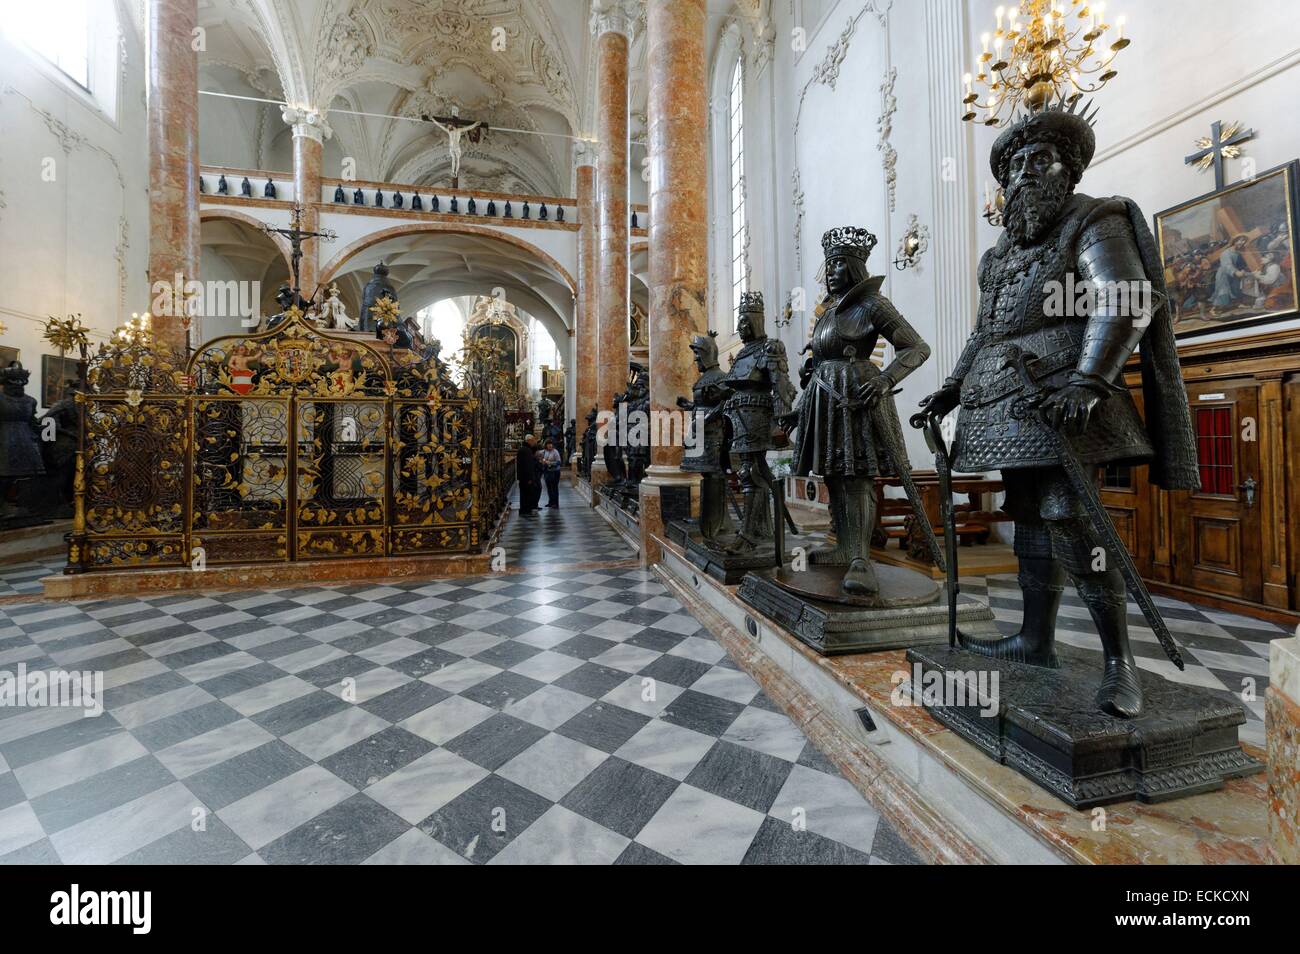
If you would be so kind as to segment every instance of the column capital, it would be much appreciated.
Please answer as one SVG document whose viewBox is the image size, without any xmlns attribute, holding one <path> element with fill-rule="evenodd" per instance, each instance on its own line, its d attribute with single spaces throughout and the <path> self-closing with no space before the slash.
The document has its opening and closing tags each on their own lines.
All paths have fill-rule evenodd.
<svg viewBox="0 0 1300 954">
<path fill-rule="evenodd" d="M 321 142 L 332 135 L 332 129 L 321 111 L 308 107 L 299 107 L 287 105 L 282 107 L 282 120 L 293 127 L 293 135 L 297 137 L 301 136 Z"/>
<path fill-rule="evenodd" d="M 603 34 L 612 32 L 621 34 L 631 42 L 636 25 L 643 12 L 641 4 L 633 0 L 593 0 L 590 22 L 590 27 L 594 35 L 598 38 Z"/>
<path fill-rule="evenodd" d="M 597 141 L 577 139 L 573 143 L 573 154 L 575 166 L 596 166 L 599 152 L 599 145 Z"/>
</svg>

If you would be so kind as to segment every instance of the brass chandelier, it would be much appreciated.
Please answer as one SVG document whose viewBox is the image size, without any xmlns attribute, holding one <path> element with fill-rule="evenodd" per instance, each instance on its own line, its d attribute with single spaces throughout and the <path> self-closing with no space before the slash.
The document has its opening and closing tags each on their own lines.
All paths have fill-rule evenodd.
<svg viewBox="0 0 1300 954">
<path fill-rule="evenodd" d="M 1084 94 L 1097 91 L 1118 74 L 1111 64 L 1117 54 L 1131 43 L 1124 35 L 1124 16 L 1115 20 L 1113 40 L 1106 36 L 1113 26 L 1104 20 L 1105 3 L 1088 4 L 1083 0 L 1021 0 L 1014 8 L 997 7 L 997 30 L 981 35 L 982 49 L 972 73 L 964 74 L 963 121 L 1002 126 L 1022 107 L 1033 112 L 1057 98 L 1069 102 Z"/>
</svg>

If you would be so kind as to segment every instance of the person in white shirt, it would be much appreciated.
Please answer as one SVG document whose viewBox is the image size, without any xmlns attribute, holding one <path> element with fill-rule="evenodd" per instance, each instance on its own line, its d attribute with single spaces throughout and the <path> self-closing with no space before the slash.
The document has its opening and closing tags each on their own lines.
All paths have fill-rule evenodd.
<svg viewBox="0 0 1300 954">
<path fill-rule="evenodd" d="M 547 508 L 559 508 L 559 485 L 561 462 L 561 456 L 553 440 L 548 439 L 543 450 L 538 453 L 538 457 L 547 491 Z"/>
</svg>

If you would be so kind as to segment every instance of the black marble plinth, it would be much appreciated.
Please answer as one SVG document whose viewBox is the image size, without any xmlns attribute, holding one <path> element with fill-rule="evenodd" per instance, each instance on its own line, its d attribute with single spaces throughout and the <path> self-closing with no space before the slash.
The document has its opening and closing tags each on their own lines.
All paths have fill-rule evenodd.
<svg viewBox="0 0 1300 954">
<path fill-rule="evenodd" d="M 945 646 L 910 649 L 907 658 L 913 665 L 913 692 L 933 717 L 996 760 L 1013 768 L 1077 809 L 1134 799 L 1157 802 L 1219 789 L 1225 780 L 1261 771 L 1264 765 L 1241 750 L 1236 733 L 1246 719 L 1242 705 L 1204 688 L 1178 684 L 1146 671 L 1139 672 L 1146 705 L 1142 716 L 1127 721 L 1099 711 L 1094 698 L 1103 672 L 1098 661 L 1068 647 L 1057 647 L 1061 668 L 1055 670 L 988 658 Z M 927 695 L 924 689 L 948 673 L 975 673 L 966 683 L 983 689 L 962 700 L 952 693 Z"/>
<path fill-rule="evenodd" d="M 811 566 L 802 571 L 782 570 L 780 580 L 773 570 L 749 574 L 743 579 L 737 596 L 824 656 L 902 648 L 948 642 L 948 608 L 942 593 L 935 593 L 930 579 L 910 569 L 877 564 L 875 568 L 881 591 L 873 607 L 812 598 L 789 588 L 789 579 L 799 574 L 826 574 L 837 588 L 844 569 L 840 567 Z M 959 597 L 958 617 L 961 630 L 969 635 L 997 636 L 993 614 L 986 604 L 969 597 Z"/>
</svg>

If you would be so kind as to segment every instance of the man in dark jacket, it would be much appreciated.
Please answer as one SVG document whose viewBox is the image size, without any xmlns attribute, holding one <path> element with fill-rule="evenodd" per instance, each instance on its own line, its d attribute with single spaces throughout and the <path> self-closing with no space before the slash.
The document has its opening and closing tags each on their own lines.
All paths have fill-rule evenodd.
<svg viewBox="0 0 1300 954">
<path fill-rule="evenodd" d="M 541 470 L 536 457 L 537 447 L 536 437 L 529 433 L 517 451 L 517 476 L 519 487 L 519 511 L 521 515 L 537 513 L 541 490 Z"/>
</svg>

